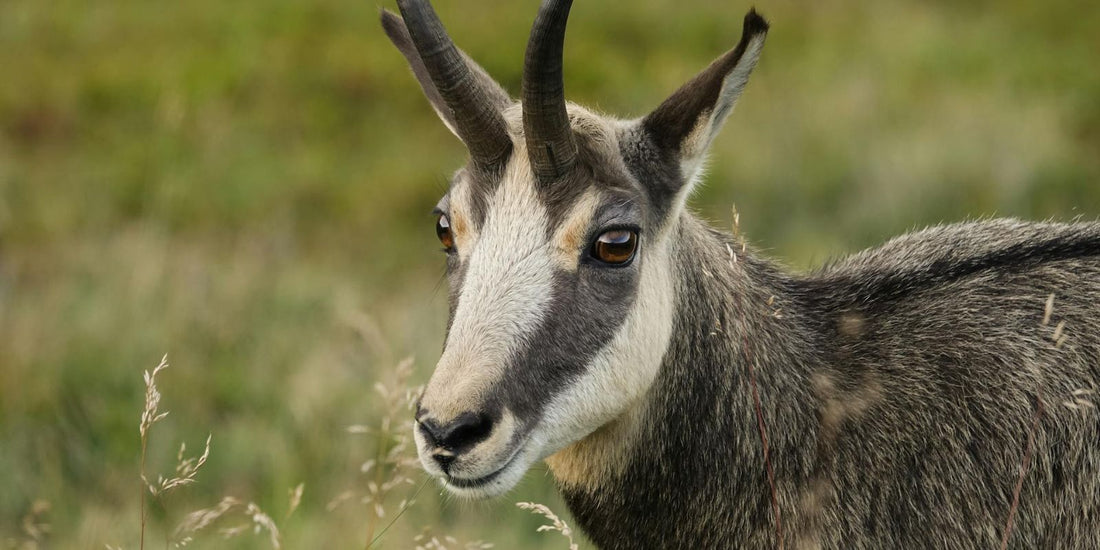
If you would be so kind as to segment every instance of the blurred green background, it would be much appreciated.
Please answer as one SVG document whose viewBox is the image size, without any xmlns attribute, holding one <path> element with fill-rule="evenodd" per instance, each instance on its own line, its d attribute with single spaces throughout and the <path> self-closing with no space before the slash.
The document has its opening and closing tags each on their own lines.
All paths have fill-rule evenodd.
<svg viewBox="0 0 1100 550">
<path fill-rule="evenodd" d="M 140 492 L 138 423 L 144 391 L 141 375 L 168 352 L 172 366 L 158 379 L 170 417 L 154 428 L 149 445 L 149 475 L 171 472 L 179 441 L 194 449 L 212 432 L 211 458 L 194 484 L 150 505 L 148 535 L 158 548 L 181 515 L 230 495 L 256 502 L 280 522 L 285 548 L 365 548 L 371 507 L 352 498 L 331 510 L 329 505 L 348 491 L 365 493 L 374 474 L 361 475 L 360 464 L 377 454 L 378 437 L 347 433 L 348 425 L 406 421 L 408 412 L 388 413 L 371 385 L 389 380 L 402 357 L 415 356 L 413 385 L 425 382 L 441 345 L 446 297 L 430 211 L 465 150 L 435 118 L 400 56 L 386 41 L 377 22 L 378 3 L 349 0 L 243 2 L 118 0 L 103 2 L 7 0 L 0 2 L 0 506 L 0 547 L 33 547 L 23 520 L 42 501 L 31 525 L 50 524 L 38 547 L 69 548 L 138 547 Z M 709 176 L 691 204 L 702 216 L 727 227 L 734 202 L 749 240 L 799 270 L 927 224 L 991 215 L 1063 219 L 1098 217 L 1100 202 L 1100 3 L 1075 1 L 805 2 L 759 0 L 757 7 L 774 25 L 761 63 L 713 152 Z M 698 0 L 640 0 L 631 2 L 576 2 L 566 45 L 566 84 L 571 100 L 626 117 L 641 116 L 713 58 L 735 44 L 747 4 Z M 537 500 L 565 515 L 543 468 L 532 471 L 516 495 L 489 504 L 454 501 L 429 484 L 379 543 L 381 548 L 408 548 L 427 525 L 438 535 L 495 542 L 498 548 L 564 548 L 563 538 L 533 532 L 541 520 L 513 507 L 515 500 Z M 457 41 L 513 92 L 518 92 L 523 51 L 537 1 L 437 1 L 437 9 Z M 193 547 L 267 547 L 266 538 L 204 536 Z M 390 521 L 415 485 L 392 490 L 382 524 Z M 303 506 L 286 521 L 287 490 L 304 482 Z"/>
</svg>

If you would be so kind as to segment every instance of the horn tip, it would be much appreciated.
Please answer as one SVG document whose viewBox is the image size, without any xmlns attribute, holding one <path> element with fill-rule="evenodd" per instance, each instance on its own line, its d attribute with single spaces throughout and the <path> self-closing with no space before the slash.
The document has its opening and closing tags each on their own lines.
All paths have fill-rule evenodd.
<svg viewBox="0 0 1100 550">
<path fill-rule="evenodd" d="M 393 28 L 402 24 L 402 19 L 396 14 L 388 9 L 383 7 L 379 7 L 379 15 L 381 23 L 386 30 L 389 31 Z"/>
<path fill-rule="evenodd" d="M 385 33 L 390 39 L 399 49 L 411 47 L 411 43 L 408 31 L 402 18 L 396 14 L 385 8 L 381 8 L 379 16 L 381 24 Z"/>
<path fill-rule="evenodd" d="M 770 26 L 766 19 L 757 12 L 753 6 L 745 16 L 743 26 L 743 36 L 750 37 L 760 34 L 768 33 Z"/>
</svg>

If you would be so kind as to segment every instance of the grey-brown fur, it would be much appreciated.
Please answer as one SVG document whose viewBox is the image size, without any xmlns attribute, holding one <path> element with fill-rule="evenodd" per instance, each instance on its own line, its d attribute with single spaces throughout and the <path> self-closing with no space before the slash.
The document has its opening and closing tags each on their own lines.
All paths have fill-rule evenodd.
<svg viewBox="0 0 1100 550">
<path fill-rule="evenodd" d="M 1012 548 L 1095 548 L 1100 527 L 1100 418 L 1092 408 L 1070 409 L 1065 403 L 1100 387 L 1100 224 L 1033 224 L 1003 220 L 939 227 L 904 236 L 804 277 L 787 275 L 685 213 L 678 222 L 679 302 L 673 341 L 649 398 L 653 405 L 624 475 L 605 484 L 565 490 L 566 499 L 583 528 L 600 548 L 774 548 L 779 542 L 745 362 L 753 361 L 769 443 L 786 545 L 796 548 L 984 548 L 1000 546 L 1038 402 L 1042 405 L 1010 544 Z M 1061 345 L 1052 338 L 1058 324 L 1065 322 Z M 1043 325 L 1049 295 L 1055 296 L 1050 317 Z M 956 268 L 957 277 L 938 277 Z"/>
<path fill-rule="evenodd" d="M 524 212 L 482 212 L 508 168 L 512 185 L 534 184 L 547 227 L 520 227 L 517 234 L 551 234 L 590 189 L 604 197 L 588 227 L 592 238 L 613 225 L 636 228 L 641 245 L 634 263 L 614 268 L 594 262 L 581 242 L 572 268 L 557 268 L 537 326 L 510 356 L 488 365 L 470 364 L 502 371 L 447 418 L 425 406 L 418 414 L 421 457 L 453 490 L 492 486 L 495 476 L 517 472 L 495 462 L 482 442 L 504 433 L 509 442 L 488 449 L 516 454 L 548 424 L 587 426 L 554 400 L 580 388 L 582 410 L 609 384 L 605 378 L 583 387 L 591 363 L 624 330 L 639 330 L 629 319 L 658 278 L 641 278 L 648 261 L 671 266 L 672 313 L 644 322 L 672 329 L 667 348 L 648 357 L 657 375 L 636 400 L 623 398 L 617 417 L 588 429 L 620 429 L 621 447 L 579 427 L 558 447 L 536 449 L 543 456 L 557 451 L 562 492 L 583 530 L 601 548 L 793 548 L 991 548 L 1087 548 L 1100 547 L 1100 418 L 1092 405 L 1100 386 L 1100 223 L 1058 224 L 995 220 L 943 226 L 912 233 L 804 276 L 790 275 L 763 260 L 732 237 L 708 228 L 682 207 L 702 155 L 749 78 L 769 26 L 755 11 L 746 15 L 742 41 L 643 119 L 630 123 L 605 119 L 565 103 L 559 61 L 570 0 L 544 0 L 528 50 L 524 106 L 503 106 L 504 117 L 497 123 L 449 112 L 474 85 L 496 103 L 504 92 L 453 46 L 424 0 L 398 0 L 410 23 L 430 30 L 407 33 L 399 17 L 383 14 L 384 26 L 411 64 L 437 111 L 471 147 L 472 162 L 456 181 L 473 188 L 469 226 L 479 232 L 493 215 L 522 219 Z M 452 251 L 448 256 L 452 304 L 461 296 L 468 265 Z M 479 282 L 503 280 L 523 259 L 499 263 Z M 450 51 L 453 65 L 421 62 L 420 56 Z M 526 160 L 484 153 L 488 142 L 495 151 L 525 151 Z M 512 434 L 498 429 L 502 409 L 514 415 Z M 499 146 L 500 124 L 506 124 L 514 147 Z M 431 397 L 448 405 L 448 388 L 442 387 Z M 764 438 L 774 475 L 766 474 Z M 618 209 L 610 224 L 597 213 Z M 533 313 L 522 304 L 507 304 L 519 313 Z M 468 365 L 449 363 L 452 373 Z"/>
</svg>

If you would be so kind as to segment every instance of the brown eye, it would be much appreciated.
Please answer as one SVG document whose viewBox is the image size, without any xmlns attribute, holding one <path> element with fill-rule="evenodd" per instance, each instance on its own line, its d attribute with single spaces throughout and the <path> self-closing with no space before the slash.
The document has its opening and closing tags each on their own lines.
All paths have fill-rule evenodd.
<svg viewBox="0 0 1100 550">
<path fill-rule="evenodd" d="M 625 265 L 633 259 L 637 245 L 637 231 L 624 229 L 604 232 L 594 241 L 591 253 L 592 257 L 607 264 L 616 265 Z"/>
<path fill-rule="evenodd" d="M 454 246 L 454 240 L 449 221 L 446 215 L 440 215 L 436 224 L 436 230 L 437 236 L 447 252 L 453 250 Z"/>
</svg>

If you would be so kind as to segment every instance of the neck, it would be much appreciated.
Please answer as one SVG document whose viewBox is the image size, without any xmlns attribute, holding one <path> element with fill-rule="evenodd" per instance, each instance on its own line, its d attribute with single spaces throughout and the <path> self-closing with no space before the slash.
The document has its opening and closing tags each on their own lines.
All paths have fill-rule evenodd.
<svg viewBox="0 0 1100 550">
<path fill-rule="evenodd" d="M 812 412 L 799 397 L 808 391 L 813 339 L 785 275 L 685 213 L 671 238 L 677 245 L 672 255 L 677 274 L 677 301 L 671 340 L 659 373 L 650 391 L 616 420 L 549 460 L 569 506 L 585 531 L 600 548 L 653 547 L 675 540 L 707 541 L 706 546 L 740 546 L 754 541 L 774 544 L 776 533 L 772 487 L 764 463 L 764 436 L 770 444 L 771 466 L 781 473 L 785 487 L 809 476 L 808 465 L 784 462 L 785 450 L 813 443 Z M 767 432 L 767 426 L 783 426 L 782 433 Z M 753 385 L 761 403 L 757 410 Z"/>
</svg>

